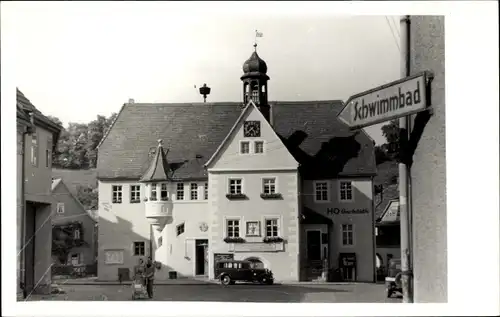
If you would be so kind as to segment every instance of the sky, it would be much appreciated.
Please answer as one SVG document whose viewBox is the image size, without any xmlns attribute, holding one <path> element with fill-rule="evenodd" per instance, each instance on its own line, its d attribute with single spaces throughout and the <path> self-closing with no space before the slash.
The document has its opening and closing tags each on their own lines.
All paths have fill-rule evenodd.
<svg viewBox="0 0 500 317">
<path fill-rule="evenodd" d="M 109 116 L 131 98 L 138 102 L 199 102 L 203 100 L 195 86 L 199 87 L 205 83 L 212 89 L 207 102 L 242 101 L 242 64 L 252 54 L 256 30 L 263 33 L 263 37 L 257 39 L 257 53 L 267 62 L 270 79 L 268 87 L 270 101 L 297 100 L 347 100 L 349 96 L 400 78 L 399 18 L 395 16 L 358 16 L 336 15 L 334 11 L 311 14 L 288 14 L 275 9 L 266 10 L 266 2 L 256 2 L 228 12 L 226 3 L 156 2 L 145 3 L 127 2 L 15 2 L 2 5 L 2 33 L 9 33 L 15 47 L 15 69 L 17 86 L 43 114 L 57 116 L 65 125 L 69 122 L 89 122 L 99 114 Z M 378 125 L 365 129 L 378 144 L 385 141 Z"/>
</svg>

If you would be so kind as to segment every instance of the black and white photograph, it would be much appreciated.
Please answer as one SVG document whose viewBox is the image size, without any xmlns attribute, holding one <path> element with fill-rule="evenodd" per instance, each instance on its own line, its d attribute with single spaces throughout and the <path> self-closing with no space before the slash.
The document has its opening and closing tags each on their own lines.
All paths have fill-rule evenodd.
<svg viewBox="0 0 500 317">
<path fill-rule="evenodd" d="M 499 311 L 498 72 L 498 4 L 494 2 L 386 2 L 364 1 L 312 2 L 118 2 L 3 2 L 1 18 L 2 82 L 2 270 L 2 315 L 29 316 L 125 316 L 198 315 L 202 316 L 389 315 L 498 315 Z M 16 106 L 16 140 L 14 144 L 14 102 Z"/>
</svg>

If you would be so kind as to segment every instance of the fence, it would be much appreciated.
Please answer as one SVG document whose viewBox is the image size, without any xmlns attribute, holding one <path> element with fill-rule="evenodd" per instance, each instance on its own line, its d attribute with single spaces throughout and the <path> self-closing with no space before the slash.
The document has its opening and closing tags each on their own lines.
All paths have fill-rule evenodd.
<svg viewBox="0 0 500 317">
<path fill-rule="evenodd" d="M 97 276 L 97 263 L 87 265 L 79 265 L 75 266 L 71 265 L 52 265 L 52 276 L 63 276 L 82 277 Z"/>
</svg>

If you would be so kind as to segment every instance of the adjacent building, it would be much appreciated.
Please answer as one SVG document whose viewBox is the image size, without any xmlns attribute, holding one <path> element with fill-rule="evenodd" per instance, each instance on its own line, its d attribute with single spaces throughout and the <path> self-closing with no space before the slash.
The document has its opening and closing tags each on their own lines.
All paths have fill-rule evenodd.
<svg viewBox="0 0 500 317">
<path fill-rule="evenodd" d="M 401 259 L 400 226 L 399 191 L 398 184 L 390 184 L 383 189 L 380 194 L 375 208 L 376 246 L 376 259 L 377 275 L 381 278 L 386 277 L 388 264 L 390 259 Z"/>
<path fill-rule="evenodd" d="M 227 258 L 252 261 L 255 265 L 271 269 L 277 280 L 286 281 L 311 280 L 325 277 L 325 272 L 337 270 L 343 280 L 360 281 L 375 281 L 375 256 L 373 192 L 373 177 L 376 173 L 373 141 L 363 131 L 353 132 L 336 118 L 343 106 L 342 101 L 268 102 L 268 84 L 267 65 L 255 51 L 243 65 L 242 86 L 243 97 L 240 102 L 164 104 L 144 104 L 131 102 L 124 104 L 111 128 L 100 143 L 98 156 L 99 226 L 98 276 L 101 281 L 129 277 L 139 260 L 150 255 L 159 263 L 155 279 L 204 276 L 214 278 L 214 268 L 218 259 Z"/>
<path fill-rule="evenodd" d="M 411 169 L 411 188 L 410 197 L 412 232 L 412 256 L 414 280 L 414 302 L 447 302 L 447 239 L 446 194 L 446 158 L 445 135 L 445 67 L 444 16 L 411 16 L 411 50 L 410 54 L 411 58 L 410 68 L 412 74 L 425 70 L 432 71 L 434 78 L 431 83 L 430 90 L 432 114 L 426 112 L 413 116 L 412 125 L 415 147 Z"/>
<path fill-rule="evenodd" d="M 77 198 L 73 195 L 62 179 L 52 179 L 52 195 L 54 203 L 52 205 L 52 224 L 53 230 L 52 257 L 55 264 L 53 271 L 54 274 L 67 274 L 72 271 L 82 274 L 92 273 L 95 274 L 96 268 L 92 268 L 96 263 L 95 247 L 96 243 L 95 239 L 96 221 L 91 213 L 87 211 Z M 87 272 L 90 268 L 93 272 Z"/>
<path fill-rule="evenodd" d="M 51 218 L 52 199 L 51 192 L 51 183 L 52 153 L 62 127 L 54 123 L 40 112 L 24 95 L 21 91 L 17 90 L 17 176 L 18 180 L 17 193 L 17 237 L 16 242 L 18 253 L 17 263 L 18 271 L 18 295 L 26 295 L 36 291 L 45 293 L 50 292 L 51 276 L 51 243 L 52 239 Z"/>
</svg>

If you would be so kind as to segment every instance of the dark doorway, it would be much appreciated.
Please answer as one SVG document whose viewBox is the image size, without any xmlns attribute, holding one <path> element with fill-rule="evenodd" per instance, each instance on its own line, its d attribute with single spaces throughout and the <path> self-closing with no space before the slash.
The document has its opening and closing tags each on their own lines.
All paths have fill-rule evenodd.
<svg viewBox="0 0 500 317">
<path fill-rule="evenodd" d="M 316 261 L 321 260 L 321 234 L 320 230 L 309 230 L 311 231 L 307 231 L 307 259 L 310 261 Z"/>
<path fill-rule="evenodd" d="M 24 263 L 25 275 L 25 290 L 28 294 L 31 293 L 35 285 L 34 269 L 35 261 L 35 239 L 36 223 L 35 219 L 36 213 L 36 207 L 32 204 L 27 204 L 26 209 L 26 219 L 25 217 L 26 225 L 25 238 L 24 242 L 25 246 L 24 253 L 25 259 Z"/>
<path fill-rule="evenodd" d="M 195 240 L 195 275 L 208 275 L 208 240 L 205 239 Z"/>
</svg>

